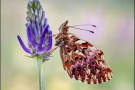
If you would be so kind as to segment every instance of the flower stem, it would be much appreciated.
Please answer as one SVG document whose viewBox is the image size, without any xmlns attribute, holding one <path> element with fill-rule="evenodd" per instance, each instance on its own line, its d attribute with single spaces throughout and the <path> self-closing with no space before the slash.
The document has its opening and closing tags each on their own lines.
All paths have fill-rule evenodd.
<svg viewBox="0 0 135 90">
<path fill-rule="evenodd" d="M 37 62 L 38 70 L 39 82 L 39 90 L 45 90 L 44 75 L 44 74 L 42 66 L 42 59 L 37 57 Z"/>
</svg>

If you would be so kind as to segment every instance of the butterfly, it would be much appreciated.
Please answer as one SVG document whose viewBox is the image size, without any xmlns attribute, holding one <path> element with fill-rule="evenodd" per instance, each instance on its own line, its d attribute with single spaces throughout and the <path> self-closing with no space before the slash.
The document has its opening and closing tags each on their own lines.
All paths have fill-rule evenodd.
<svg viewBox="0 0 135 90">
<path fill-rule="evenodd" d="M 71 78 L 75 78 L 77 80 L 81 80 L 79 81 L 85 82 L 89 84 L 99 84 L 103 82 L 105 82 L 111 79 L 112 77 L 112 71 L 107 63 L 104 59 L 103 55 L 104 55 L 103 51 L 99 50 L 96 46 L 84 40 L 80 39 L 76 36 L 73 34 L 68 32 L 70 27 L 73 27 L 66 24 L 68 24 L 68 20 L 61 25 L 59 29 L 59 33 L 55 35 L 55 45 L 56 47 L 53 51 L 59 47 L 60 49 L 60 55 L 62 62 L 64 70 L 66 70 L 68 74 Z M 93 34 L 93 31 L 89 31 L 92 32 Z M 95 27 L 94 24 L 93 26 Z"/>
</svg>

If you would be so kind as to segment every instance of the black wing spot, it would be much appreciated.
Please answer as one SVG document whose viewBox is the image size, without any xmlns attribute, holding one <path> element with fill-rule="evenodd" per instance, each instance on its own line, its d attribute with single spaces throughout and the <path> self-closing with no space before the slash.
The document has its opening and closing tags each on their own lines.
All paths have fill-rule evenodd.
<svg viewBox="0 0 135 90">
<path fill-rule="evenodd" d="M 75 60 L 80 59 L 77 57 L 75 57 Z"/>
<path fill-rule="evenodd" d="M 83 54 L 85 54 L 85 50 L 87 50 L 87 48 L 83 48 L 82 51 Z"/>
<path fill-rule="evenodd" d="M 91 69 L 91 66 L 89 64 L 88 68 Z"/>
<path fill-rule="evenodd" d="M 82 57 L 79 59 L 82 60 Z"/>
<path fill-rule="evenodd" d="M 77 49 L 77 45 L 76 44 L 72 44 L 71 46 L 73 49 L 73 51 L 76 51 Z"/>
<path fill-rule="evenodd" d="M 92 65 L 96 64 L 94 63 L 96 62 L 91 62 Z"/>
<path fill-rule="evenodd" d="M 102 60 L 102 63 L 105 63 L 105 60 Z"/>
<path fill-rule="evenodd" d="M 66 47 L 67 52 L 70 53 L 71 51 L 72 50 L 68 47 Z"/>
<path fill-rule="evenodd" d="M 79 71 L 81 71 L 81 68 L 79 67 L 76 69 Z"/>
<path fill-rule="evenodd" d="M 94 56 L 94 59 L 97 60 L 97 58 L 98 57 Z"/>
</svg>

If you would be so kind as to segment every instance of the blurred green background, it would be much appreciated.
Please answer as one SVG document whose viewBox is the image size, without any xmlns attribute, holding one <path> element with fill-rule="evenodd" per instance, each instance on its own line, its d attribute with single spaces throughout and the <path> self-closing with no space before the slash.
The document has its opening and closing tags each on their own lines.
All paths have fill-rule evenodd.
<svg viewBox="0 0 135 90">
<path fill-rule="evenodd" d="M 90 85 L 71 79 L 63 68 L 61 60 L 59 54 L 59 48 L 51 55 L 54 56 L 50 58 L 50 60 L 44 63 L 44 70 L 45 76 L 46 90 L 134 90 L 134 0 L 40 0 L 41 4 L 43 8 L 46 12 L 46 17 L 48 18 L 48 22 L 53 32 L 53 33 L 57 33 L 59 27 L 65 20 L 69 20 L 69 25 L 84 24 L 94 24 L 98 27 L 96 29 L 92 29 L 96 32 L 93 34 L 83 31 L 75 29 L 70 29 L 70 32 L 73 33 L 79 37 L 90 42 L 94 44 L 104 51 L 105 55 L 105 59 L 113 70 L 113 79 L 110 81 L 102 84 L 96 85 Z M 37 68 L 37 64 L 36 60 L 25 57 L 24 55 L 28 55 L 22 49 L 16 37 L 19 34 L 27 45 L 26 34 L 26 29 L 25 24 L 26 22 L 27 0 L 1 0 L 1 41 L 1 82 L 1 90 L 38 90 L 38 81 Z M 92 28 L 86 27 L 81 27 L 86 29 L 90 29 Z"/>
</svg>

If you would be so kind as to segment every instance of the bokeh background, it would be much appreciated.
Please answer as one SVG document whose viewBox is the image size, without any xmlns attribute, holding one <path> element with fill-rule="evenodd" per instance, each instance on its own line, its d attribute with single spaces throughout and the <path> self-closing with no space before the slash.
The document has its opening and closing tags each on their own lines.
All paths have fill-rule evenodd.
<svg viewBox="0 0 135 90">
<path fill-rule="evenodd" d="M 75 29 L 70 29 L 70 32 L 73 33 L 79 37 L 90 42 L 94 44 L 104 51 L 105 55 L 105 59 L 111 67 L 113 71 L 113 79 L 110 81 L 102 84 L 96 85 L 90 85 L 71 79 L 63 68 L 61 60 L 59 54 L 59 48 L 51 55 L 54 56 L 50 58 L 50 60 L 44 63 L 44 68 L 45 78 L 46 90 L 134 90 L 134 0 L 40 0 L 42 6 L 46 13 L 46 16 L 53 32 L 53 33 L 57 33 L 59 27 L 65 20 L 69 20 L 69 25 L 95 24 L 97 27 L 96 29 L 89 27 L 82 27 L 80 28 L 91 29 L 96 33 L 93 34 L 83 31 Z M 26 26 L 25 28 L 26 18 L 27 4 L 28 0 L 1 0 L 1 90 L 38 90 L 38 81 L 37 68 L 37 64 L 36 60 L 23 56 L 27 55 L 22 49 L 16 37 L 19 33 L 25 43 L 27 43 L 26 36 Z"/>
</svg>

